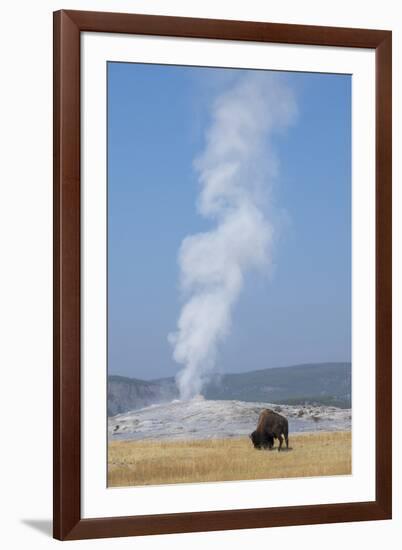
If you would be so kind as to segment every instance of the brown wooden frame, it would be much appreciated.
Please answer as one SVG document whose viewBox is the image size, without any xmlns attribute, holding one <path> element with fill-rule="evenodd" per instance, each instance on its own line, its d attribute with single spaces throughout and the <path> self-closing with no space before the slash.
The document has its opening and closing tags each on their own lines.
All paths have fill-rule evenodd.
<svg viewBox="0 0 402 550">
<path fill-rule="evenodd" d="M 390 519 L 392 510 L 391 395 L 391 323 L 392 319 L 391 270 L 391 95 L 392 35 L 390 31 L 308 26 L 269 23 L 62 10 L 54 13 L 54 537 L 60 540 L 267 527 L 339 522 Z M 85 31 L 249 41 L 365 48 L 375 49 L 376 63 L 376 425 L 382 428 L 376 430 L 376 501 L 365 502 L 187 513 L 86 519 L 81 519 L 80 418 L 80 122 L 80 33 Z"/>
</svg>

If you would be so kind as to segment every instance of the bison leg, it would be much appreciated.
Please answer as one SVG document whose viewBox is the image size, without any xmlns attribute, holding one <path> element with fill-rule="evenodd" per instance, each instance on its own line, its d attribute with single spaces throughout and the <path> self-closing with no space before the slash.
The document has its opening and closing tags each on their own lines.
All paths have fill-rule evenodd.
<svg viewBox="0 0 402 550">
<path fill-rule="evenodd" d="M 273 450 L 272 449 L 274 446 L 274 438 L 273 434 L 269 433 L 268 432 L 266 442 L 267 440 L 267 446 L 269 450 Z"/>
<path fill-rule="evenodd" d="M 281 433 L 278 438 L 279 442 L 278 452 L 279 451 L 280 451 L 282 447 L 283 442 L 283 438 Z"/>
<path fill-rule="evenodd" d="M 285 426 L 285 428 L 283 432 L 283 433 L 285 440 L 286 444 L 286 448 L 289 449 L 289 445 L 288 432 L 288 426 Z"/>
<path fill-rule="evenodd" d="M 286 448 L 289 449 L 289 444 L 288 433 L 287 430 L 284 434 L 286 444 Z"/>
</svg>

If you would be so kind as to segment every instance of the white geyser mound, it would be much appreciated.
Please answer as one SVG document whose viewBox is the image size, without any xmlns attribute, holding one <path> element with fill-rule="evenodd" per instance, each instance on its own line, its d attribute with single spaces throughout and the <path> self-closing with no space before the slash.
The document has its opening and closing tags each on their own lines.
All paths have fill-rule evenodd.
<svg viewBox="0 0 402 550">
<path fill-rule="evenodd" d="M 211 113 L 211 123 L 206 133 L 204 150 L 194 162 L 201 188 L 197 205 L 199 213 L 216 224 L 210 231 L 188 236 L 182 241 L 179 253 L 180 283 L 186 299 L 179 317 L 176 332 L 169 335 L 175 361 L 184 366 L 176 377 L 181 399 L 188 400 L 199 394 L 215 368 L 218 344 L 229 334 L 232 310 L 242 288 L 245 273 L 252 268 L 268 268 L 270 264 L 273 233 L 272 222 L 265 213 L 273 208 L 268 199 L 272 180 L 276 174 L 276 163 L 271 144 L 272 135 L 286 127 L 293 120 L 296 110 L 295 101 L 283 77 L 273 72 L 241 72 L 230 88 L 223 91 L 214 101 Z"/>
</svg>

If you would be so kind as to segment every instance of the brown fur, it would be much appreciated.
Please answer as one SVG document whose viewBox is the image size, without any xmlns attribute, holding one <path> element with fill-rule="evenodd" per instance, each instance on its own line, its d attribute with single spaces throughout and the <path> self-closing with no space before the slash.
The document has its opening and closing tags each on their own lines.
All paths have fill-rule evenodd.
<svg viewBox="0 0 402 550">
<path fill-rule="evenodd" d="M 283 416 L 270 409 L 264 409 L 260 413 L 256 430 L 250 435 L 252 441 L 255 448 L 259 449 L 266 448 L 272 449 L 274 443 L 274 439 L 279 439 L 279 446 L 278 450 L 281 450 L 284 436 L 287 448 L 288 448 L 288 420 Z"/>
<path fill-rule="evenodd" d="M 276 414 L 273 410 L 269 409 L 263 409 L 260 414 L 258 420 L 256 431 L 260 433 L 264 431 L 265 427 L 266 419 L 271 415 Z"/>
</svg>

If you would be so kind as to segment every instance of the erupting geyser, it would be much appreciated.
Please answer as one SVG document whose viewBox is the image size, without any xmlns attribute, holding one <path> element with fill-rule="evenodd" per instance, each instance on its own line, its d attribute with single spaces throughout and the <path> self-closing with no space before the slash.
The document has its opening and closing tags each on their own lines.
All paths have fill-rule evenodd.
<svg viewBox="0 0 402 550">
<path fill-rule="evenodd" d="M 254 268 L 267 268 L 270 264 L 273 235 L 272 222 L 265 213 L 269 210 L 268 192 L 271 182 L 276 173 L 276 162 L 270 141 L 273 133 L 285 127 L 293 120 L 296 111 L 295 100 L 281 75 L 265 72 L 242 72 L 233 85 L 219 95 L 213 102 L 210 125 L 206 133 L 204 150 L 194 162 L 201 188 L 197 204 L 198 211 L 203 217 L 211 219 L 215 225 L 210 231 L 188 236 L 182 241 L 179 253 L 180 281 L 186 299 L 179 317 L 176 332 L 169 335 L 175 361 L 185 366 L 176 377 L 181 399 L 189 399 L 201 393 L 215 366 L 218 344 L 229 334 L 232 309 L 242 289 L 245 271 Z"/>
</svg>

